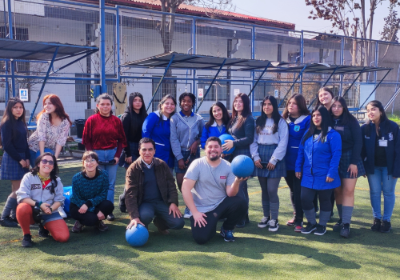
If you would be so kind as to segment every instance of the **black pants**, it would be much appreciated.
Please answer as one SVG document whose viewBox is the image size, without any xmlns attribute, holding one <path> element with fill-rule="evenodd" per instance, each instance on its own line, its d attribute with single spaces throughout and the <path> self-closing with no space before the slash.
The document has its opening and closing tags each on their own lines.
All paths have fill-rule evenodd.
<svg viewBox="0 0 400 280">
<path fill-rule="evenodd" d="M 236 224 L 243 219 L 247 209 L 247 202 L 243 198 L 235 196 L 236 197 L 227 197 L 221 202 L 217 208 L 212 211 L 205 213 L 208 216 L 204 218 L 207 222 L 206 226 L 200 228 L 197 224 L 194 228 L 194 222 L 193 215 L 190 219 L 191 221 L 191 225 L 192 233 L 193 237 L 198 244 L 204 244 L 210 240 L 215 234 L 218 221 L 217 220 L 227 218 L 223 224 L 223 228 L 226 230 L 233 230 Z"/>
<path fill-rule="evenodd" d="M 314 204 L 313 202 L 316 195 L 317 194 L 318 194 L 320 206 L 320 211 L 324 211 L 330 212 L 332 208 L 331 199 L 331 195 L 333 191 L 333 189 L 323 190 L 317 190 L 304 187 L 302 187 L 301 190 L 301 199 L 302 207 L 304 211 L 313 209 L 314 208 Z"/>
<path fill-rule="evenodd" d="M 97 214 L 100 210 L 104 215 L 106 217 L 113 212 L 114 208 L 114 207 L 113 203 L 107 200 L 105 200 L 95 207 L 95 211 L 93 212 L 86 211 L 86 213 L 82 214 L 77 211 L 81 208 L 76 205 L 72 203 L 70 205 L 70 214 L 72 218 L 79 221 L 82 225 L 89 226 L 97 226 L 99 222 L 99 220 L 97 216 Z"/>
<path fill-rule="evenodd" d="M 288 170 L 285 179 L 290 189 L 291 200 L 292 202 L 293 207 L 295 210 L 295 219 L 299 221 L 303 221 L 303 211 L 301 201 L 301 179 L 298 179 L 295 175 L 295 171 L 293 170 Z"/>
</svg>

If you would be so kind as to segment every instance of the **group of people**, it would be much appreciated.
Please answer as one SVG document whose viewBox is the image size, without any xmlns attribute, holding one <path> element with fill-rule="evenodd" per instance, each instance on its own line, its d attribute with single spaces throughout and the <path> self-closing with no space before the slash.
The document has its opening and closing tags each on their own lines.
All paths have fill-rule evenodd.
<svg viewBox="0 0 400 280">
<path fill-rule="evenodd" d="M 326 225 L 331 217 L 335 200 L 340 219 L 332 229 L 349 238 L 351 220 L 354 204 L 354 191 L 358 176 L 367 176 L 370 187 L 370 195 L 374 219 L 372 231 L 389 232 L 395 200 L 395 185 L 400 173 L 400 139 L 399 126 L 388 119 L 381 103 L 375 99 L 366 105 L 368 121 L 361 127 L 350 112 L 343 97 L 335 97 L 329 87 L 319 89 L 315 109 L 310 114 L 303 95 L 295 94 L 287 101 L 283 114 L 279 113 L 277 100 L 272 96 L 266 96 L 261 104 L 261 114 L 257 120 L 253 119 L 248 95 L 240 93 L 234 97 L 231 116 L 222 102 L 216 102 L 211 106 L 207 123 L 193 109 L 197 98 L 191 92 L 179 95 L 180 112 L 176 112 L 177 100 L 171 95 L 167 95 L 160 101 L 158 111 L 147 114 L 141 93 L 132 93 L 129 97 L 127 109 L 121 117 L 114 116 L 112 110 L 113 100 L 108 94 L 98 96 L 95 114 L 86 120 L 81 143 L 87 148 L 82 159 L 82 171 L 73 176 L 70 215 L 76 220 L 71 232 L 78 233 L 86 226 L 95 226 L 101 231 L 108 230 L 104 220 L 114 221 L 115 184 L 118 166 L 126 168 L 126 181 L 124 191 L 119 197 L 120 211 L 130 214 L 129 228 L 139 223 L 147 227 L 152 221 L 162 235 L 170 230 L 184 228 L 184 218 L 190 218 L 193 239 L 202 245 L 214 237 L 218 221 L 223 221 L 220 233 L 226 242 L 234 241 L 233 230 L 248 225 L 249 196 L 247 189 L 247 178 L 238 178 L 232 173 L 230 162 L 240 154 L 253 158 L 255 166 L 252 176 L 258 178 L 262 192 L 261 199 L 263 216 L 257 226 L 274 232 L 279 230 L 279 204 L 278 187 L 283 176 L 289 186 L 294 215 L 286 224 L 294 227 L 294 231 L 309 234 L 322 235 L 326 233 Z M 26 247 L 33 246 L 29 226 L 38 222 L 40 236 L 46 237 L 50 234 L 56 241 L 65 242 L 69 237 L 68 227 L 57 209 L 64 204 L 63 186 L 58 175 L 57 158 L 66 141 L 71 123 L 59 98 L 52 94 L 43 98 L 43 110 L 38 114 L 36 131 L 28 138 L 24 104 L 17 98 L 10 98 L 1 123 L 1 136 L 4 152 L 1 167 L 1 179 L 11 180 L 12 191 L 7 200 L 1 216 L 0 225 L 10 227 L 20 225 L 24 234 L 22 245 Z M 183 216 L 178 207 L 178 190 L 182 193 L 186 208 Z M 229 133 L 233 138 L 222 143 L 218 136 Z M 381 212 L 381 192 L 384 196 L 384 213 Z M 200 159 L 200 147 L 205 150 L 205 156 Z M 222 153 L 234 149 L 233 154 Z M 308 223 L 303 227 L 304 215 Z M 318 223 L 315 217 L 319 210 Z M 178 189 L 175 185 L 174 172 Z"/>
</svg>

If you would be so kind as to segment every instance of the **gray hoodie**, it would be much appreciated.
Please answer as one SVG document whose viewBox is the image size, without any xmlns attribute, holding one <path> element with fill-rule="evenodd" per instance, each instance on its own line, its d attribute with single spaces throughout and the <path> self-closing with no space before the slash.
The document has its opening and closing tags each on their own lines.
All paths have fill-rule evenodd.
<svg viewBox="0 0 400 280">
<path fill-rule="evenodd" d="M 20 187 L 16 193 L 17 195 L 17 200 L 19 204 L 26 198 L 30 198 L 37 202 L 47 203 L 51 205 L 55 202 L 60 202 L 63 206 L 65 198 L 63 195 L 63 185 L 59 177 L 57 177 L 57 186 L 54 191 L 54 194 L 51 194 L 50 191 L 51 181 L 43 190 L 42 184 L 38 176 L 33 174 L 30 172 L 25 174 L 21 182 Z M 57 211 L 57 209 L 53 209 L 53 213 Z"/>
<path fill-rule="evenodd" d="M 182 150 L 186 151 L 189 150 L 194 141 L 199 140 L 203 131 L 204 123 L 203 119 L 200 115 L 193 113 L 188 117 L 186 116 L 182 116 L 182 112 L 179 112 L 174 114 L 171 118 L 170 123 L 170 141 L 173 153 L 175 157 L 178 161 L 184 157 L 181 152 Z"/>
</svg>

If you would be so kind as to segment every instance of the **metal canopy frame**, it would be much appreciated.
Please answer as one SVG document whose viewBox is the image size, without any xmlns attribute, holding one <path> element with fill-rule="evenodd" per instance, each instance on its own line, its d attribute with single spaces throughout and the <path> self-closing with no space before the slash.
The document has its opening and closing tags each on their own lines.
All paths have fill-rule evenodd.
<svg viewBox="0 0 400 280">
<path fill-rule="evenodd" d="M 28 122 L 28 125 L 30 125 L 39 101 L 43 92 L 46 83 L 50 75 L 55 73 L 98 51 L 98 47 L 72 45 L 66 44 L 61 44 L 42 42 L 25 41 L 0 38 L 0 59 L 6 61 L 6 85 L 6 102 L 7 104 L 9 95 L 8 90 L 9 87 L 8 82 L 8 78 L 11 78 L 13 95 L 14 97 L 16 96 L 15 87 L 15 62 L 22 61 L 28 61 L 49 62 L 49 65 L 46 74 L 43 78 L 43 82 L 33 109 Z M 75 59 L 62 66 L 56 70 L 52 71 L 54 62 L 74 57 L 78 57 Z M 8 73 L 8 61 L 11 65 L 11 74 Z"/>
<path fill-rule="evenodd" d="M 387 71 L 387 72 L 368 97 L 369 98 L 387 76 L 391 70 L 390 68 L 378 67 L 335 65 L 330 65 L 325 63 L 299 64 L 292 64 L 284 62 L 274 62 L 266 60 L 227 58 L 202 55 L 196 55 L 171 52 L 162 54 L 120 65 L 120 67 L 137 68 L 151 68 L 155 69 L 166 68 L 154 92 L 147 108 L 148 110 L 165 76 L 169 69 L 213 70 L 217 71 L 196 111 L 197 112 L 216 80 L 219 74 L 222 70 L 237 71 L 245 71 L 262 72 L 255 82 L 253 77 L 253 85 L 248 95 L 250 97 L 258 83 L 260 82 L 265 73 L 298 73 L 292 84 L 279 105 L 280 107 L 298 80 L 302 78 L 304 74 L 328 74 L 329 76 L 324 83 L 324 87 L 334 75 L 353 74 L 357 74 L 351 85 L 346 91 L 344 95 L 348 92 L 349 88 L 354 84 L 361 74 L 366 73 L 380 71 Z M 309 106 L 314 103 L 314 99 Z"/>
</svg>

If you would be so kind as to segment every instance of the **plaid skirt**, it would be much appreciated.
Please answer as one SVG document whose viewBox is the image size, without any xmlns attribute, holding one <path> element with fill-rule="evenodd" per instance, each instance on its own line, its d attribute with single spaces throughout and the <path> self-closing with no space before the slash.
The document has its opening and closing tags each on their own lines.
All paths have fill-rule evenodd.
<svg viewBox="0 0 400 280">
<path fill-rule="evenodd" d="M 276 163 L 274 170 L 269 170 L 266 168 L 262 168 L 262 169 L 255 167 L 253 174 L 253 176 L 263 177 L 270 178 L 275 178 L 286 177 L 286 167 L 285 158 L 284 158 Z M 270 159 L 272 156 L 277 146 L 276 144 L 270 145 L 260 145 L 259 143 L 258 148 L 258 152 L 261 159 L 261 163 L 266 164 L 268 164 Z"/>
<path fill-rule="evenodd" d="M 29 171 L 25 168 L 22 168 L 20 164 L 9 156 L 7 152 L 4 151 L 0 171 L 1 172 L 0 176 L 1 180 L 21 180 L 25 174 Z M 26 158 L 25 153 L 19 153 L 20 157 L 25 160 Z"/>
<path fill-rule="evenodd" d="M 186 162 L 189 156 L 190 156 L 190 158 L 189 162 L 186 169 L 180 169 L 179 166 L 178 161 L 175 157 L 175 173 L 186 173 L 187 169 L 192 162 L 193 161 L 198 158 L 200 157 L 200 148 L 198 148 L 196 154 L 191 156 L 190 155 L 190 150 L 188 151 L 181 150 L 182 155 L 185 163 L 186 165 Z"/>
<path fill-rule="evenodd" d="M 350 176 L 350 172 L 347 171 L 349 166 L 351 163 L 352 154 L 352 150 L 348 150 L 343 152 L 342 153 L 339 165 L 339 174 L 340 178 L 353 178 L 351 177 Z M 366 174 L 362 160 L 360 156 L 357 162 L 358 173 L 357 178 Z"/>
<path fill-rule="evenodd" d="M 130 145 L 130 150 L 132 157 L 132 162 L 134 162 L 140 156 L 138 148 L 139 148 L 139 143 L 133 142 L 128 142 L 128 145 Z M 123 150 L 120 157 L 118 164 L 121 168 L 123 165 L 123 167 L 127 168 L 131 165 L 127 163 L 126 164 L 125 159 L 126 155 L 124 150 Z"/>
</svg>

